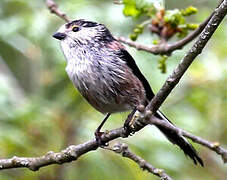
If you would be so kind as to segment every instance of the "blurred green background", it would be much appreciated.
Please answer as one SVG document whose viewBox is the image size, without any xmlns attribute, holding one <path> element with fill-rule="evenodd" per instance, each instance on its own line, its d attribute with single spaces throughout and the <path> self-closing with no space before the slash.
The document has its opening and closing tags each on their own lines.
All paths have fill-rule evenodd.
<svg viewBox="0 0 227 180">
<path fill-rule="evenodd" d="M 13 156 L 40 156 L 51 150 L 58 152 L 69 145 L 82 143 L 94 137 L 94 131 L 103 118 L 103 115 L 92 108 L 79 94 L 74 88 L 66 74 L 64 57 L 57 41 L 52 38 L 52 34 L 64 23 L 61 19 L 50 13 L 45 5 L 45 1 L 11 0 L 0 0 L 0 148 L 0 158 L 9 158 Z M 218 29 L 202 53 L 193 64 L 163 105 L 162 110 L 178 126 L 195 134 L 211 141 L 218 141 L 227 149 L 227 43 L 227 23 L 226 19 Z M 175 179 L 192 180 L 190 179 L 223 180 L 227 178 L 227 165 L 224 165 L 220 157 L 207 149 L 198 145 L 194 144 L 205 163 L 205 167 L 195 166 L 191 160 L 185 157 L 182 151 L 170 144 L 162 134 L 155 127 L 147 127 L 128 139 L 121 139 L 120 141 L 127 142 L 132 150 L 156 167 L 165 169 L 167 173 Z M 94 180 L 105 179 L 117 180 L 122 179 L 138 180 L 143 179 L 159 179 L 142 170 L 133 162 L 109 151 L 99 149 L 83 156 L 75 162 L 62 165 L 53 165 L 42 168 L 38 172 L 33 172 L 27 169 L 18 169 L 4 170 L 0 172 L 0 180 L 7 180 L 16 179 L 20 180 L 33 179 L 42 180 L 47 179 L 59 180 L 90 179 Z M 136 23 L 130 18 L 126 18 L 122 13 L 123 6 L 113 4 L 111 0 L 71 0 L 63 1 L 57 0 L 59 7 L 72 19 L 82 18 L 96 21 L 106 24 L 114 35 L 128 37 Z M 189 44 L 183 50 L 177 51 L 167 60 L 167 74 L 162 74 L 158 68 L 158 61 L 161 57 L 127 47 L 128 51 L 132 54 L 141 70 L 149 81 L 156 93 L 190 46 Z M 200 11 L 189 19 L 192 23 L 200 23 L 207 17 L 217 5 L 217 1 L 207 0 L 177 0 L 173 1 L 167 0 L 165 4 L 167 9 L 184 8 L 190 5 L 196 6 Z M 113 129 L 122 125 L 127 113 L 113 115 L 105 125 L 105 129 Z M 137 41 L 146 44 L 151 44 L 152 40 L 158 38 L 146 31 Z"/>
</svg>

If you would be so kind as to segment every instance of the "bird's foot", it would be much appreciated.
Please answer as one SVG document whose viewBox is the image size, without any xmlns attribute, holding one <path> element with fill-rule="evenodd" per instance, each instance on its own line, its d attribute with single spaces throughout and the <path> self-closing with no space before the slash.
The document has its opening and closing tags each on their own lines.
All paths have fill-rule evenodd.
<svg viewBox="0 0 227 180">
<path fill-rule="evenodd" d="M 104 146 L 108 146 L 108 143 L 103 142 L 101 138 L 102 135 L 106 133 L 107 133 L 109 132 L 105 132 L 105 133 L 100 131 L 102 127 L 110 115 L 110 113 L 107 113 L 106 117 L 105 117 L 101 123 L 96 130 L 94 134 L 95 134 L 96 141 L 100 147 Z"/>
<path fill-rule="evenodd" d="M 127 133 L 130 135 L 134 134 L 134 132 L 135 126 L 139 117 L 140 112 L 136 110 L 134 111 L 133 111 L 129 114 L 127 119 L 126 120 L 124 124 L 124 129 L 126 130 L 126 134 Z"/>
<path fill-rule="evenodd" d="M 131 135 L 133 134 L 134 125 L 133 125 L 135 120 L 134 117 L 135 111 L 132 111 L 128 116 L 125 122 L 124 121 L 124 126 L 123 126 L 126 132 L 126 134 Z"/>
<path fill-rule="evenodd" d="M 108 146 L 108 143 L 102 141 L 102 140 L 101 136 L 106 133 L 104 132 L 100 132 L 99 129 L 96 129 L 95 133 L 94 133 L 97 144 L 98 142 L 99 147 Z"/>
</svg>

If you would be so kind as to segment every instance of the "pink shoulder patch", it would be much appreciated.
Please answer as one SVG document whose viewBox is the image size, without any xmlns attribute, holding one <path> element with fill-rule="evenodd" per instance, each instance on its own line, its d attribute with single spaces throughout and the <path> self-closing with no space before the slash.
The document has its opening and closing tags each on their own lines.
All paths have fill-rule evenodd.
<svg viewBox="0 0 227 180">
<path fill-rule="evenodd" d="M 119 42 L 115 40 L 113 41 L 109 43 L 108 42 L 108 47 L 114 50 L 124 49 L 125 47 Z"/>
</svg>

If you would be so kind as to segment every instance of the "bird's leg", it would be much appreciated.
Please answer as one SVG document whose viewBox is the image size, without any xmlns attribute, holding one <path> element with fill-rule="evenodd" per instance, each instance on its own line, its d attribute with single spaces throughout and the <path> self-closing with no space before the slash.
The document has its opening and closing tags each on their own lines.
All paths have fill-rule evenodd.
<svg viewBox="0 0 227 180">
<path fill-rule="evenodd" d="M 98 141 L 99 146 L 105 145 L 107 144 L 103 144 L 103 142 L 101 140 L 102 133 L 103 134 L 105 133 L 100 131 L 103 126 L 109 117 L 110 116 L 110 112 L 109 114 L 108 112 L 106 116 L 98 127 L 95 132 L 95 136 L 97 143 Z"/>
<path fill-rule="evenodd" d="M 136 106 L 133 110 L 128 116 L 124 123 L 124 129 L 128 132 L 126 133 L 130 134 L 132 133 L 132 129 L 131 131 L 132 127 L 131 127 L 135 120 L 135 117 L 134 117 L 137 110 Z"/>
</svg>

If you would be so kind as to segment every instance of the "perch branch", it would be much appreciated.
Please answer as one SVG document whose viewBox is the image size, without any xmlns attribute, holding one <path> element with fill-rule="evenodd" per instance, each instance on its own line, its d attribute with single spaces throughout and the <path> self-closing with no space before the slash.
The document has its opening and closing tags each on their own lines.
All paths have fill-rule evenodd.
<svg viewBox="0 0 227 180">
<path fill-rule="evenodd" d="M 196 136 L 184 130 L 170 124 L 165 122 L 166 121 L 160 121 L 159 119 L 152 117 L 154 118 L 149 119 L 150 124 L 159 125 L 160 125 L 178 133 L 179 134 L 192 140 L 192 141 L 197 143 L 205 147 L 206 147 L 215 152 L 219 155 L 221 155 L 222 159 L 224 163 L 227 163 L 227 150 L 222 147 L 221 147 L 219 142 L 210 142 L 206 140 L 201 138 L 201 137 Z"/>
<path fill-rule="evenodd" d="M 72 145 L 58 153 L 55 153 L 51 151 L 44 155 L 40 157 L 33 157 L 29 158 L 25 157 L 18 157 L 14 156 L 13 158 L 7 159 L 0 159 L 0 170 L 4 169 L 15 168 L 26 167 L 33 171 L 39 170 L 39 168 L 49 165 L 54 164 L 60 164 L 77 160 L 80 156 L 90 151 L 95 150 L 100 146 L 98 144 L 95 138 L 84 143 L 77 145 Z M 120 128 L 109 131 L 109 133 L 106 133 L 101 136 L 101 139 L 103 143 L 107 143 L 110 141 L 119 137 L 126 137 L 129 135 L 127 131 L 122 127 L 123 128 Z M 139 127 L 139 125 L 135 131 L 139 130 L 143 127 Z"/>
<path fill-rule="evenodd" d="M 128 145 L 124 143 L 120 143 L 118 142 L 112 147 L 106 147 L 103 149 L 107 149 L 112 151 L 118 154 L 120 154 L 124 157 L 126 157 L 137 163 L 140 167 L 141 169 L 146 170 L 151 173 L 159 177 L 163 180 L 172 180 L 172 178 L 165 173 L 163 169 L 158 169 L 154 167 L 149 163 L 142 158 L 135 154 L 129 149 Z"/>
<path fill-rule="evenodd" d="M 97 140 L 93 139 L 78 145 L 72 145 L 61 151 L 62 152 L 55 153 L 51 151 L 40 157 L 18 157 L 14 156 L 13 158 L 7 159 L 0 159 L 0 170 L 6 169 L 26 167 L 33 171 L 39 170 L 39 168 L 47 166 L 53 164 L 61 164 L 74 161 L 84 154 L 97 149 L 98 145 Z M 170 126 L 168 123 L 158 120 L 153 116 L 147 121 L 142 122 L 143 125 L 141 127 L 140 123 L 136 124 L 134 130 L 135 132 L 138 131 L 149 123 L 163 126 L 168 128 L 179 133 L 195 142 L 207 147 L 218 154 L 222 156 L 224 162 L 227 162 L 227 151 L 218 144 L 220 143 L 213 143 L 203 139 L 174 126 Z M 105 143 L 107 143 L 112 140 L 121 137 L 128 137 L 127 131 L 123 127 L 109 131 L 109 133 L 106 133 L 101 136 L 101 140 Z M 150 117 L 152 113 L 147 113 L 146 118 Z"/>
<path fill-rule="evenodd" d="M 61 151 L 62 152 L 55 153 L 51 151 L 40 157 L 18 157 L 14 156 L 13 158 L 7 159 L 0 159 L 0 170 L 6 169 L 26 167 L 33 171 L 39 170 L 39 168 L 47 166 L 53 164 L 61 164 L 74 161 L 84 154 L 97 149 L 98 145 L 97 140 L 93 139 L 78 145 L 72 145 Z M 213 143 L 191 134 L 179 128 L 171 126 L 163 121 L 160 121 L 153 116 L 147 121 L 142 122 L 143 125 L 141 127 L 140 123 L 136 124 L 134 130 L 136 132 L 138 131 L 149 123 L 163 126 L 182 134 L 184 136 L 208 148 L 222 156 L 224 162 L 227 162 L 227 152 L 224 148 L 220 147 L 219 143 Z M 107 143 L 112 140 L 121 137 L 128 137 L 128 133 L 123 127 L 116 129 L 112 130 L 107 133 L 103 134 L 101 137 L 102 142 Z M 150 117 L 152 113 L 147 113 L 146 118 Z"/>
</svg>

